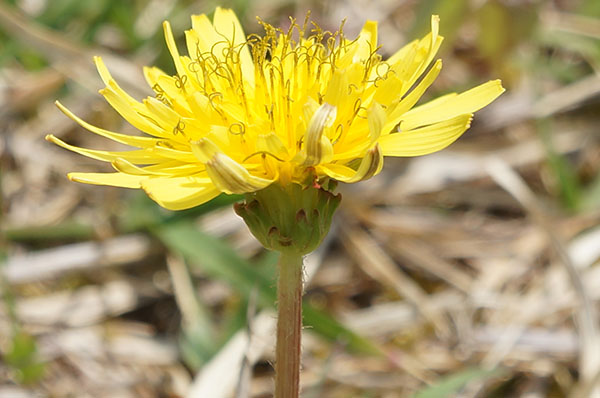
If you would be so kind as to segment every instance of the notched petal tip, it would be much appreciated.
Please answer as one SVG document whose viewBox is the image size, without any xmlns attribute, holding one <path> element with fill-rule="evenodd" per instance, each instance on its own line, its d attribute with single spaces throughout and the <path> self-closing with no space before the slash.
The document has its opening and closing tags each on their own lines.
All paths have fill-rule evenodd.
<svg viewBox="0 0 600 398">
<path fill-rule="evenodd" d="M 373 20 L 367 20 L 364 25 L 359 35 L 364 38 L 371 43 L 374 50 L 377 46 L 377 36 L 378 22 Z"/>
<path fill-rule="evenodd" d="M 431 48 L 433 49 L 439 36 L 439 26 L 440 20 L 439 16 L 435 14 L 431 16 L 431 23 L 432 41 Z"/>
<path fill-rule="evenodd" d="M 506 90 L 506 88 L 502 85 L 502 81 L 500 79 L 496 79 L 489 82 L 499 87 L 500 91 L 500 94 L 504 93 Z"/>
</svg>

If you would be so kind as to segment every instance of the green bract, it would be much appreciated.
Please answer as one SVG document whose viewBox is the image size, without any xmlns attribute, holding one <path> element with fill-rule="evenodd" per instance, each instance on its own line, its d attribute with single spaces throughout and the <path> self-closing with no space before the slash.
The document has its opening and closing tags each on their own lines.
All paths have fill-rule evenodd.
<svg viewBox="0 0 600 398">
<path fill-rule="evenodd" d="M 341 200 L 341 194 L 333 194 L 329 189 L 334 190 L 335 183 L 329 183 L 327 188 L 310 186 L 306 187 L 293 183 L 285 185 L 273 184 L 262 190 L 247 194 L 244 201 L 235 205 L 235 212 L 243 218 L 252 233 L 261 243 L 267 249 L 299 255 L 304 255 L 316 249 L 329 231 L 333 215 Z"/>
</svg>

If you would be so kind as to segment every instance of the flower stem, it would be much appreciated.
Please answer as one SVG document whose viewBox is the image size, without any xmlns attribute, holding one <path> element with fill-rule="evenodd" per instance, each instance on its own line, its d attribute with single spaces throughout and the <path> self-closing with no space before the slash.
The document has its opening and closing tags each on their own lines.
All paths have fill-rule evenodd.
<svg viewBox="0 0 600 398">
<path fill-rule="evenodd" d="M 279 262 L 278 297 L 278 315 L 275 372 L 275 398 L 299 398 L 299 386 L 302 316 L 302 292 L 303 260 L 301 255 L 290 253 L 282 253 Z"/>
</svg>

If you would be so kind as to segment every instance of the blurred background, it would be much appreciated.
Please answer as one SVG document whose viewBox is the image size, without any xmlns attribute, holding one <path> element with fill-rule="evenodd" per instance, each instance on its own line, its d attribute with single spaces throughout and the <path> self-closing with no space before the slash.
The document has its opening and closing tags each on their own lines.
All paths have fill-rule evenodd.
<svg viewBox="0 0 600 398">
<path fill-rule="evenodd" d="M 108 171 L 108 166 L 63 150 L 43 140 L 48 132 L 76 145 L 101 149 L 124 149 L 81 129 L 54 106 L 56 98 L 88 122 L 113 131 L 133 132 L 96 92 L 103 86 L 91 58 L 101 54 L 118 81 L 137 99 L 152 94 L 142 78 L 142 65 L 155 65 L 174 73 L 162 34 L 161 21 L 169 19 L 181 44 L 192 13 L 212 13 L 216 5 L 235 8 L 247 33 L 261 33 L 256 16 L 276 26 L 288 26 L 290 15 L 302 19 L 308 10 L 322 28 L 335 31 L 344 17 L 347 37 L 354 38 L 367 18 L 379 21 L 381 53 L 387 56 L 407 42 L 428 32 L 431 13 L 440 14 L 444 69 L 424 100 L 500 77 L 508 92 L 475 117 L 472 128 L 456 143 L 441 153 L 413 159 L 387 159 L 384 171 L 373 180 L 340 188 L 344 198 L 327 241 L 307 259 L 302 384 L 305 398 L 330 397 L 599 397 L 600 363 L 600 128 L 600 2 L 596 0 L 355 0 L 302 1 L 284 0 L 181 1 L 169 0 L 1 0 L 0 9 L 0 397 L 201 397 L 272 397 L 273 313 L 276 256 L 262 250 L 230 207 L 239 198 L 224 196 L 198 208 L 182 212 L 166 212 L 139 191 L 70 183 L 64 175 L 69 171 Z"/>
</svg>

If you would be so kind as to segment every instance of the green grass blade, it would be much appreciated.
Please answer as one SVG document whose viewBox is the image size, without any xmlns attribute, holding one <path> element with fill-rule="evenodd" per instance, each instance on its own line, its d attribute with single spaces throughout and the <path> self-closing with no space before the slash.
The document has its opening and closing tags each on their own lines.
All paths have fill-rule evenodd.
<svg viewBox="0 0 600 398">
<path fill-rule="evenodd" d="M 495 376 L 497 376 L 502 372 L 497 369 L 490 370 L 475 368 L 470 368 L 465 370 L 464 370 L 442 378 L 435 384 L 419 391 L 415 394 L 414 398 L 429 398 L 452 397 L 462 389 L 467 383 L 478 380 L 480 381 Z"/>
<path fill-rule="evenodd" d="M 170 249 L 182 254 L 189 262 L 190 266 L 200 268 L 211 277 L 224 281 L 237 290 L 243 297 L 248 297 L 255 287 L 258 292 L 258 304 L 263 307 L 274 307 L 276 299 L 275 284 L 275 268 L 263 270 L 237 255 L 231 247 L 223 241 L 200 231 L 190 222 L 179 222 L 169 224 L 153 229 L 154 234 Z M 348 329 L 324 312 L 317 310 L 309 304 L 304 303 L 304 317 L 305 325 L 321 336 L 333 341 L 342 341 L 351 349 L 361 353 L 376 354 L 381 352 L 373 343 Z"/>
</svg>

